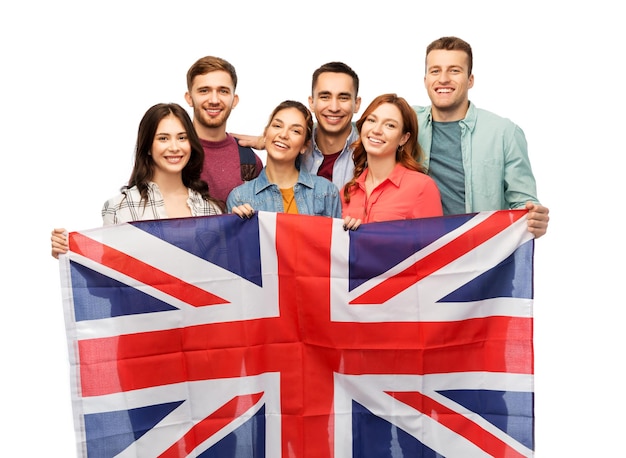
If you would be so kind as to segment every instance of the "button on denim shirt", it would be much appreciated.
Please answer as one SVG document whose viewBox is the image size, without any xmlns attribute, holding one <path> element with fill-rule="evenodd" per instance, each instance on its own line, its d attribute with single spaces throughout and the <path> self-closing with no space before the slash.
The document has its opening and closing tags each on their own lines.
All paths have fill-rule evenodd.
<svg viewBox="0 0 626 458">
<path fill-rule="evenodd" d="M 326 216 L 337 218 L 341 218 L 341 202 L 337 187 L 330 181 L 325 178 L 310 174 L 301 168 L 298 179 L 294 187 L 294 196 L 299 214 Z M 277 185 L 269 182 L 264 168 L 256 179 L 247 182 L 233 189 L 229 195 L 226 203 L 228 212 L 232 214 L 232 208 L 247 203 L 256 211 L 284 212 L 283 197 Z"/>
</svg>

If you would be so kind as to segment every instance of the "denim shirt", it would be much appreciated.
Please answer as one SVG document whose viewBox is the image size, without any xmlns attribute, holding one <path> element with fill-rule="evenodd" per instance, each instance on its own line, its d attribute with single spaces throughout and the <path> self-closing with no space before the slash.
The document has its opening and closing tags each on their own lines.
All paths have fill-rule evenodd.
<svg viewBox="0 0 626 458">
<path fill-rule="evenodd" d="M 508 119 L 503 118 L 488 111 L 477 108 L 470 102 L 465 118 L 459 122 L 461 129 L 461 142 L 463 166 L 465 175 L 465 205 L 467 213 L 483 211 L 523 208 L 527 201 L 538 203 L 535 180 L 528 155 L 526 139 L 522 129 Z M 418 141 L 424 152 L 424 166 L 428 169 L 429 165 L 432 141 L 432 123 L 431 106 L 414 106 L 418 119 L 419 128 Z"/>
<path fill-rule="evenodd" d="M 333 168 L 332 181 L 339 190 L 343 190 L 344 185 L 353 178 L 354 170 L 354 163 L 352 158 L 353 148 L 350 146 L 359 138 L 359 134 L 353 122 L 351 132 L 341 152 L 334 163 Z M 314 127 L 311 144 L 312 146 L 302 158 L 302 167 L 311 174 L 316 175 L 323 161 L 324 156 L 317 146 L 316 141 L 317 123 Z"/>
<path fill-rule="evenodd" d="M 341 218 L 341 202 L 338 189 L 335 185 L 325 178 L 311 174 L 300 168 L 298 180 L 294 187 L 294 196 L 299 214 L 327 216 L 335 218 Z M 228 213 L 232 212 L 232 208 L 247 203 L 254 209 L 258 211 L 284 212 L 283 198 L 278 186 L 268 181 L 265 167 L 256 179 L 246 182 L 230 191 L 226 204 Z"/>
</svg>

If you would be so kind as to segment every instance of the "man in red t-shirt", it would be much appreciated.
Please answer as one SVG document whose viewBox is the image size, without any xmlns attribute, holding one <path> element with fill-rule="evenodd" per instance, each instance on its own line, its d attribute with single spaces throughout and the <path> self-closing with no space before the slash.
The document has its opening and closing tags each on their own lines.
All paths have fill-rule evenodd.
<svg viewBox="0 0 626 458">
<path fill-rule="evenodd" d="M 235 187 L 258 176 L 263 167 L 261 159 L 252 149 L 239 146 L 236 139 L 226 131 L 226 124 L 232 110 L 239 102 L 238 96 L 235 92 L 237 84 L 237 76 L 234 66 L 220 57 L 206 56 L 196 61 L 187 72 L 187 91 L 184 98 L 193 110 L 193 123 L 202 144 L 205 155 L 202 176 L 209 186 L 210 195 L 225 202 L 231 190 Z"/>
</svg>

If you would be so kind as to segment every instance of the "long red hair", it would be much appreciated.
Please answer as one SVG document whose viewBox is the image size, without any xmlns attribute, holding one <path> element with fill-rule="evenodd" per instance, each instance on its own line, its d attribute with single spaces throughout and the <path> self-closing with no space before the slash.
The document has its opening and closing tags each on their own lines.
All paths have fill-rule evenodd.
<svg viewBox="0 0 626 458">
<path fill-rule="evenodd" d="M 360 133 L 363 125 L 368 116 L 377 108 L 381 105 L 387 103 L 395 105 L 401 111 L 403 134 L 410 133 L 409 138 L 405 144 L 396 150 L 396 162 L 401 164 L 408 169 L 418 171 L 424 173 L 425 170 L 422 164 L 423 160 L 423 152 L 418 142 L 418 126 L 417 117 L 415 112 L 404 98 L 398 96 L 394 93 L 380 95 L 373 100 L 365 110 L 356 124 L 357 129 Z M 354 177 L 344 186 L 344 198 L 346 202 L 350 202 L 350 194 L 357 186 L 356 182 L 357 178 L 361 175 L 367 166 L 367 154 L 360 138 L 353 144 Z"/>
</svg>

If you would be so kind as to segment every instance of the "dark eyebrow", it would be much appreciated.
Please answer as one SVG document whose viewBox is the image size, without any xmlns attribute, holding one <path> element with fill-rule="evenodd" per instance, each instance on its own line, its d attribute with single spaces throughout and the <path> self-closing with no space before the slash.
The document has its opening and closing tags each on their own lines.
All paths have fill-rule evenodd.
<svg viewBox="0 0 626 458">
<path fill-rule="evenodd" d="M 196 90 L 209 89 L 213 89 L 213 86 L 205 85 L 197 88 L 196 89 Z M 230 87 L 226 86 L 218 86 L 214 88 L 217 89 L 226 89 L 230 91 L 231 89 Z"/>
<path fill-rule="evenodd" d="M 276 116 L 273 120 L 273 122 L 277 121 L 284 125 L 286 124 L 284 121 L 277 117 Z M 297 124 L 292 124 L 288 126 L 290 127 L 298 127 L 303 128 L 305 127 L 301 124 L 295 123 Z"/>
<path fill-rule="evenodd" d="M 329 91 L 321 91 L 317 93 L 317 96 L 327 95 L 331 95 L 333 94 Z M 352 98 L 352 93 L 348 92 L 341 92 L 337 95 L 340 96 L 346 96 Z"/>
</svg>

